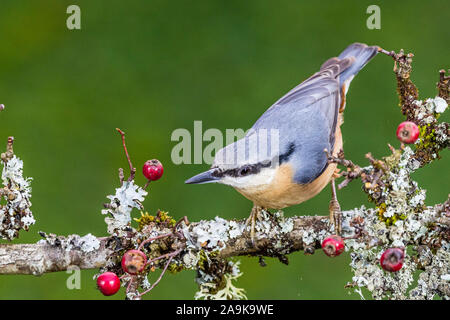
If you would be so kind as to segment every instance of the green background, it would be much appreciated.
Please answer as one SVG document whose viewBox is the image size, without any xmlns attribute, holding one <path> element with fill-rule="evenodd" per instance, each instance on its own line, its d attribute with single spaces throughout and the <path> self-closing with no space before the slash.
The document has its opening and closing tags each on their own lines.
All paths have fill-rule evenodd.
<svg viewBox="0 0 450 320">
<path fill-rule="evenodd" d="M 202 120 L 204 129 L 248 128 L 275 100 L 316 71 L 325 60 L 340 53 L 349 44 L 356 41 L 379 45 L 389 50 L 404 49 L 415 53 L 413 79 L 420 90 L 421 98 L 435 97 L 439 69 L 448 67 L 450 30 L 448 26 L 450 7 L 448 1 L 271 1 L 264 0 L 242 1 L 172 1 L 162 0 L 134 1 L 24 1 L 2 0 L 0 6 L 0 102 L 8 108 L 0 114 L 0 142 L 14 135 L 16 154 L 24 160 L 24 175 L 33 177 L 33 211 L 37 222 L 28 233 L 23 231 L 16 243 L 38 241 L 38 230 L 64 235 L 92 233 L 99 236 L 106 235 L 102 204 L 118 185 L 117 168 L 127 166 L 116 126 L 126 131 L 129 151 L 135 165 L 140 168 L 147 159 L 158 158 L 164 164 L 165 172 L 162 180 L 151 184 L 150 193 L 144 204 L 150 213 L 161 207 L 177 218 L 187 215 L 191 221 L 213 218 L 217 215 L 226 218 L 243 218 L 248 216 L 252 204 L 230 187 L 219 185 L 184 185 L 185 179 L 205 169 L 207 165 L 174 165 L 171 161 L 171 132 L 178 127 L 193 132 L 193 120 Z M 359 164 L 366 165 L 365 154 L 370 150 L 376 158 L 388 154 L 387 142 L 399 146 L 395 136 L 396 127 L 403 119 L 398 109 L 392 60 L 379 54 L 355 79 L 349 92 L 343 129 L 346 156 Z M 320 251 L 311 257 L 298 253 L 290 255 L 290 266 L 285 266 L 275 259 L 267 259 L 267 268 L 260 267 L 256 258 L 241 258 L 243 275 L 236 286 L 245 288 L 250 299 L 359 299 L 358 295 L 343 287 L 351 278 L 348 253 L 331 260 Z M 67 290 L 66 285 L 67 274 L 63 272 L 40 276 L 0 276 L 0 299 L 103 299 L 92 279 L 96 269 L 81 272 L 81 290 Z M 442 159 L 421 170 L 414 177 L 428 192 L 427 204 L 445 201 L 449 190 L 449 159 Z M 189 271 L 174 275 L 168 274 L 147 299 L 192 299 L 197 289 L 194 272 Z M 328 214 L 329 188 L 306 203 L 285 210 L 285 214 Z M 338 193 L 343 210 L 368 203 L 357 181 Z M 77 3 L 81 9 L 81 30 L 67 30 L 66 25 L 66 7 Z M 366 26 L 366 7 L 377 3 L 381 9 L 381 30 L 369 30 Z M 146 180 L 138 171 L 137 183 L 143 185 Z M 124 299 L 123 288 L 118 295 L 108 299 Z"/>
</svg>

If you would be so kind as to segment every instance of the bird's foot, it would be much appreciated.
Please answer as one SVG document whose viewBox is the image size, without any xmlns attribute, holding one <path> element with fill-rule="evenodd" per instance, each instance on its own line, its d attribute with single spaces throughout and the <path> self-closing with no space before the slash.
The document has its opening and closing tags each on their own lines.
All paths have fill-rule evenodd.
<svg viewBox="0 0 450 320">
<path fill-rule="evenodd" d="M 331 223 L 333 223 L 335 228 L 336 234 L 340 236 L 342 231 L 342 214 L 340 206 L 338 201 L 333 199 L 332 199 L 329 206 L 330 218 Z"/>
<path fill-rule="evenodd" d="M 250 215 L 247 219 L 245 223 L 245 230 L 249 225 L 250 227 L 250 237 L 253 247 L 255 244 L 255 232 L 256 220 L 262 221 L 263 219 L 261 213 L 263 209 L 264 208 L 255 205 L 252 209 Z"/>
<path fill-rule="evenodd" d="M 330 201 L 329 207 L 330 217 L 330 222 L 334 224 L 336 235 L 340 236 L 342 231 L 342 214 L 340 205 L 337 199 L 336 192 L 335 182 L 333 178 L 331 182 L 332 192 L 332 198 Z"/>
<path fill-rule="evenodd" d="M 340 175 L 342 175 L 340 171 L 342 171 L 338 168 L 336 168 L 332 176 L 333 179 L 337 179 L 338 178 L 342 176 Z"/>
</svg>

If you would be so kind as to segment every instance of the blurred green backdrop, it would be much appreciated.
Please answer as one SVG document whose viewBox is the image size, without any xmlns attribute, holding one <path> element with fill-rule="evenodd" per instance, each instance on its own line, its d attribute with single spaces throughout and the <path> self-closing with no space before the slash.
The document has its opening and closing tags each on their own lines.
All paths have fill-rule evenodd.
<svg viewBox="0 0 450 320">
<path fill-rule="evenodd" d="M 415 53 L 413 80 L 418 85 L 422 98 L 435 96 L 439 68 L 448 68 L 450 30 L 447 25 L 450 10 L 449 1 L 330 1 L 207 0 L 187 1 L 144 0 L 120 1 L 24 1 L 2 0 L 0 6 L 0 101 L 8 108 L 0 114 L 0 144 L 6 143 L 7 135 L 15 135 L 15 152 L 25 163 L 25 175 L 33 177 L 33 210 L 37 223 L 14 242 L 34 242 L 40 239 L 38 230 L 64 235 L 72 233 L 106 235 L 104 217 L 100 213 L 106 195 L 113 193 L 118 184 L 116 168 L 127 167 L 116 126 L 126 131 L 128 147 L 135 165 L 139 167 L 148 159 L 159 158 L 165 166 L 164 178 L 151 185 L 149 196 L 144 204 L 150 213 L 161 207 L 177 218 L 186 215 L 193 221 L 220 216 L 226 218 L 245 218 L 252 204 L 231 188 L 219 185 L 184 185 L 185 179 L 205 169 L 207 165 L 173 165 L 170 155 L 175 142 L 170 141 L 172 130 L 185 127 L 192 132 L 194 120 L 203 120 L 203 128 L 248 128 L 275 100 L 316 71 L 324 61 L 355 41 L 379 45 L 389 50 L 404 49 Z M 364 154 L 369 151 L 379 158 L 388 152 L 386 142 L 398 146 L 394 131 L 402 118 L 399 112 L 391 61 L 388 57 L 379 55 L 354 80 L 349 94 L 343 129 L 346 155 L 357 163 L 365 164 Z M 302 253 L 290 254 L 290 265 L 286 266 L 273 259 L 267 259 L 268 266 L 262 269 L 255 258 L 241 258 L 243 275 L 237 285 L 245 288 L 250 299 L 359 299 L 358 295 L 343 288 L 351 279 L 348 254 L 330 260 L 319 252 L 306 258 Z M 82 271 L 81 290 L 67 290 L 66 285 L 67 274 L 63 272 L 40 276 L 0 276 L 0 299 L 103 299 L 92 279 L 97 270 Z M 417 173 L 415 177 L 428 191 L 427 204 L 445 201 L 449 190 L 448 151 L 447 158 L 436 162 Z M 167 276 L 147 299 L 191 299 L 197 289 L 194 271 Z M 317 197 L 303 204 L 287 209 L 284 214 L 327 214 L 329 191 L 328 187 Z M 341 207 L 348 209 L 368 203 L 356 181 L 339 193 Z M 76 3 L 81 9 L 81 30 L 66 29 L 66 6 Z M 377 3 L 381 9 L 381 30 L 369 30 L 366 26 L 366 7 Z M 111 299 L 124 299 L 123 290 Z M 139 174 L 136 181 L 143 185 L 146 180 Z"/>
</svg>

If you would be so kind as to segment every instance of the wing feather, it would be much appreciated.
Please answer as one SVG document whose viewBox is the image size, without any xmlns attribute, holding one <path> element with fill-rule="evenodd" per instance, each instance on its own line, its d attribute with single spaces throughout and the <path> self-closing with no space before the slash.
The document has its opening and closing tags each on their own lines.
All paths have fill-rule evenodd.
<svg viewBox="0 0 450 320">
<path fill-rule="evenodd" d="M 340 104 L 340 93 L 339 74 L 351 65 L 353 58 L 346 58 L 341 60 L 337 58 L 331 58 L 321 66 L 321 70 L 291 90 L 272 105 L 258 120 L 252 128 L 254 129 L 263 128 L 275 128 L 282 129 L 281 126 L 287 122 L 283 118 L 291 119 L 297 115 L 301 115 L 303 109 L 310 108 L 317 108 L 314 111 L 322 115 L 327 124 L 326 133 L 329 139 L 331 149 L 334 145 L 334 136 L 336 128 L 338 112 Z M 308 121 L 308 119 L 302 119 L 298 118 L 297 121 Z M 327 99 L 322 103 L 316 103 L 322 99 Z M 277 113 L 276 117 L 270 117 L 275 113 Z"/>
</svg>

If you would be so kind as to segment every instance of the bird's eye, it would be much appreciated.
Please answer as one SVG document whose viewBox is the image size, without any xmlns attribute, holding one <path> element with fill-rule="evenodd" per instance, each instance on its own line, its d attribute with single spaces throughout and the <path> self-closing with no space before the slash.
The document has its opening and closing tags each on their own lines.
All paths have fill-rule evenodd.
<svg viewBox="0 0 450 320">
<path fill-rule="evenodd" d="M 245 166 L 239 170 L 239 175 L 242 176 L 249 175 L 247 174 L 251 173 L 251 167 L 249 166 Z"/>
<path fill-rule="evenodd" d="M 223 176 L 223 173 L 221 169 L 217 168 L 216 167 L 212 173 L 212 176 L 216 177 L 220 177 Z"/>
</svg>

